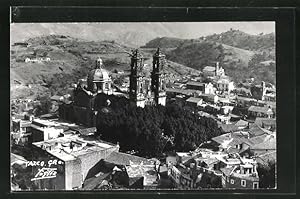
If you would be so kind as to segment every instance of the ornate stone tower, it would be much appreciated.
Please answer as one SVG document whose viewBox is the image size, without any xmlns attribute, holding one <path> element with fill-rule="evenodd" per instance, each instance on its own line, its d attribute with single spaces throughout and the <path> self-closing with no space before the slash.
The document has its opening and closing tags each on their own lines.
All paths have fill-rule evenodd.
<svg viewBox="0 0 300 199">
<path fill-rule="evenodd" d="M 156 103 L 164 106 L 166 105 L 166 100 L 165 81 L 165 75 L 163 72 L 165 65 L 166 61 L 165 60 L 165 55 L 161 53 L 159 47 L 153 56 L 153 69 L 151 75 L 151 89 L 154 93 L 154 99 Z"/>
<path fill-rule="evenodd" d="M 145 77 L 143 73 L 144 62 L 144 58 L 143 57 L 138 51 L 139 50 L 135 50 L 131 55 L 131 69 L 129 90 L 129 97 L 130 101 L 135 102 L 137 106 L 142 107 L 146 106 L 145 105 L 146 97 L 147 94 L 145 82 Z"/>
</svg>

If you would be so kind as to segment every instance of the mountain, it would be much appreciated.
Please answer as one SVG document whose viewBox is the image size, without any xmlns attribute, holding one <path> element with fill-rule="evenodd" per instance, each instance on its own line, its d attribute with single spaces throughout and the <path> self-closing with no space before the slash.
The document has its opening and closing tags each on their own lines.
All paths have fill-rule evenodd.
<svg viewBox="0 0 300 199">
<path fill-rule="evenodd" d="M 156 38 L 148 42 L 143 48 L 149 48 L 149 49 L 157 47 L 165 48 L 167 51 L 167 58 L 172 61 L 179 63 L 198 70 L 202 70 L 206 65 L 214 65 L 214 63 L 218 61 L 225 69 L 228 75 L 237 81 L 242 81 L 246 78 L 251 77 L 257 77 L 257 81 L 266 81 L 275 84 L 276 69 L 274 64 L 275 62 L 275 37 L 274 33 L 263 35 L 264 34 L 256 35 L 250 35 L 238 30 L 231 30 L 223 33 L 210 35 L 205 37 L 201 37 L 196 39 L 185 39 L 164 37 L 160 38 Z"/>
<path fill-rule="evenodd" d="M 93 41 L 113 40 L 118 43 L 123 44 L 130 46 L 136 47 L 144 45 L 149 41 L 157 37 L 162 37 L 166 36 L 171 37 L 187 38 L 190 37 L 189 32 L 193 27 L 192 25 L 183 23 L 178 24 L 176 23 L 162 23 L 157 22 L 153 23 L 79 23 L 64 23 L 63 25 L 59 23 L 38 23 L 24 24 L 20 23 L 16 24 L 11 24 L 10 28 L 11 40 L 11 44 L 17 42 L 24 41 L 30 38 L 51 35 L 64 35 L 86 40 Z"/>
<path fill-rule="evenodd" d="M 218 34 L 208 35 L 210 36 L 202 37 L 206 40 L 212 41 L 224 44 L 242 49 L 247 50 L 258 52 L 264 52 L 269 53 L 274 59 L 275 55 L 275 34 L 273 33 L 266 34 L 252 35 L 246 33 L 239 30 L 235 30 L 231 29 L 231 30 Z"/>
<path fill-rule="evenodd" d="M 195 69 L 202 70 L 204 66 L 209 65 L 213 62 L 219 61 L 220 63 L 224 58 L 224 50 L 222 46 L 212 42 L 194 42 L 190 43 L 185 43 L 182 45 L 171 51 L 167 54 L 167 59 L 190 67 Z"/>
<path fill-rule="evenodd" d="M 140 48 L 159 48 L 157 47 L 166 48 L 174 48 L 178 47 L 189 40 L 185 39 L 176 38 L 166 37 L 158 37 L 148 42 L 143 46 Z"/>
<path fill-rule="evenodd" d="M 26 47 L 21 45 L 11 45 L 11 64 L 10 77 L 11 81 L 12 97 L 24 96 L 28 97 L 30 95 L 36 96 L 42 93 L 48 92 L 52 94 L 63 94 L 66 89 L 70 87 L 72 83 L 76 83 L 81 78 L 85 78 L 87 74 L 94 66 L 95 61 L 99 56 L 103 60 L 105 68 L 110 71 L 128 71 L 130 68 L 130 58 L 128 54 L 133 48 L 118 43 L 114 41 L 90 41 L 63 35 L 50 35 L 37 37 L 27 39 L 23 42 L 30 44 Z M 198 71 L 171 61 L 167 61 L 166 72 L 171 76 L 175 78 L 180 75 L 183 75 L 191 72 L 195 73 Z M 146 70 L 150 71 L 152 66 L 151 58 L 154 52 L 153 50 L 140 51 L 145 56 Z M 25 62 L 26 58 L 37 59 L 50 57 L 50 61 L 30 62 Z M 28 89 L 28 85 L 36 87 L 33 90 Z"/>
</svg>

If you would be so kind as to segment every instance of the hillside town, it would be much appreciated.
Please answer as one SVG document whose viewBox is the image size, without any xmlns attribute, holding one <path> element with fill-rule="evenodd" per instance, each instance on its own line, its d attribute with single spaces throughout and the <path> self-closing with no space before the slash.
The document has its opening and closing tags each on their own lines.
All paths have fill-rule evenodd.
<svg viewBox="0 0 300 199">
<path fill-rule="evenodd" d="M 172 80 L 164 72 L 166 60 L 162 50 L 158 48 L 152 57 L 153 63 L 151 72 L 147 75 L 144 71 L 144 58 L 138 50 L 134 50 L 130 55 L 130 73 L 118 85 L 115 80 L 125 73 L 121 73 L 112 77 L 111 73 L 106 69 L 101 58 L 97 58 L 86 79 L 80 79 L 77 84 L 70 86 L 73 92 L 66 92 L 64 96 L 55 95 L 50 98 L 52 112 L 44 115 L 34 116 L 32 109 L 40 101 L 29 99 L 15 99 L 12 104 L 22 104 L 26 107 L 21 114 L 12 107 L 11 120 L 11 150 L 12 190 L 102 190 L 125 189 L 205 189 L 209 188 L 232 189 L 251 189 L 266 188 L 261 183 L 258 165 L 268 165 L 270 161 L 276 163 L 276 87 L 267 81 L 256 86 L 254 78 L 242 82 L 235 82 L 227 75 L 225 70 L 219 62 L 215 62 L 210 66 L 205 66 L 199 75 L 188 75 Z M 130 103 L 143 109 L 148 106 L 164 106 L 174 101 L 179 103 L 200 118 L 204 117 L 211 118 L 216 121 L 223 134 L 206 140 L 192 151 L 166 151 L 162 157 L 142 157 L 137 155 L 132 151 L 121 151 L 119 142 L 113 143 L 102 139 L 97 132 L 97 115 L 109 112 L 114 102 L 112 96 L 124 97 Z M 40 59 L 26 59 L 25 62 L 50 61 L 50 58 Z M 28 182 L 24 182 L 20 176 L 28 176 Z M 172 138 L 166 137 L 171 144 Z"/>
</svg>

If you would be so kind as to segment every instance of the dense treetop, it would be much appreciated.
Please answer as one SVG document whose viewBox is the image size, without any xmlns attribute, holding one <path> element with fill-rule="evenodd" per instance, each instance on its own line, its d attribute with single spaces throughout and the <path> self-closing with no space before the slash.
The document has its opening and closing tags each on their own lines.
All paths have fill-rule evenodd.
<svg viewBox="0 0 300 199">
<path fill-rule="evenodd" d="M 138 155 L 149 157 L 159 156 L 164 152 L 172 150 L 181 151 L 187 151 L 194 150 L 199 144 L 223 133 L 221 129 L 219 129 L 217 124 L 212 118 L 201 117 L 189 110 L 187 110 L 179 104 L 175 102 L 167 104 L 167 106 L 146 106 L 144 109 L 128 103 L 127 99 L 112 96 L 110 99 L 112 103 L 109 107 L 103 108 L 98 112 L 97 125 L 98 132 L 101 136 L 101 139 L 116 143 L 119 142 L 122 151 L 136 151 Z"/>
</svg>

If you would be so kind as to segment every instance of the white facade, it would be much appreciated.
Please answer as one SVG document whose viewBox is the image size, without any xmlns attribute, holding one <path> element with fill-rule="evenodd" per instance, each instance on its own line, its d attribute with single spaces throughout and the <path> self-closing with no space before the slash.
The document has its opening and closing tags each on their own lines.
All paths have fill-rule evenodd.
<svg viewBox="0 0 300 199">
<path fill-rule="evenodd" d="M 43 132 L 44 136 L 44 140 L 50 140 L 48 139 L 58 138 L 61 132 L 62 133 L 63 133 L 63 129 L 58 129 L 51 127 L 49 128 L 44 128 Z"/>
<path fill-rule="evenodd" d="M 226 92 L 230 93 L 233 89 L 234 91 L 234 82 L 230 81 L 226 79 L 220 79 L 217 83 L 217 90 L 222 92 Z"/>
<path fill-rule="evenodd" d="M 215 90 L 216 90 L 212 83 L 207 83 L 209 84 L 205 84 L 205 88 L 204 93 L 207 94 L 215 94 Z"/>
<path fill-rule="evenodd" d="M 163 97 L 159 97 L 158 100 L 158 104 L 162 105 L 163 106 L 167 105 L 166 104 L 166 98 L 164 95 Z"/>
</svg>

